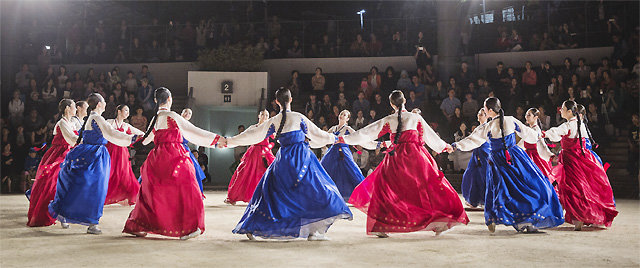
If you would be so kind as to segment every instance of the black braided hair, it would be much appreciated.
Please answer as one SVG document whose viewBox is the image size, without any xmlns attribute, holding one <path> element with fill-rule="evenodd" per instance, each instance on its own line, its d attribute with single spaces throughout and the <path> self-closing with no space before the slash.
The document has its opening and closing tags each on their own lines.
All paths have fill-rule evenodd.
<svg viewBox="0 0 640 268">
<path fill-rule="evenodd" d="M 286 108 L 291 99 L 291 93 L 289 89 L 282 87 L 280 87 L 276 92 L 276 99 L 280 105 L 281 107 L 282 118 L 279 126 L 276 133 L 276 139 L 278 139 L 279 138 L 282 131 L 286 122 Z"/>
<path fill-rule="evenodd" d="M 66 108 L 74 104 L 74 101 L 70 99 L 62 99 L 59 103 L 58 108 L 58 112 L 59 118 L 62 118 L 64 115 Z"/>
<path fill-rule="evenodd" d="M 578 112 L 580 115 L 586 130 L 593 148 L 597 147 L 597 144 L 593 138 L 593 137 L 588 126 L 588 118 L 586 112 L 586 108 L 581 104 L 577 104 L 578 110 Z"/>
<path fill-rule="evenodd" d="M 501 107 L 501 103 L 499 99 L 495 97 L 490 97 L 485 100 L 484 106 L 489 110 L 492 110 L 497 113 L 499 114 L 500 125 L 501 135 L 502 142 L 505 148 L 505 150 L 507 149 L 504 131 L 504 111 Z"/>
<path fill-rule="evenodd" d="M 79 144 L 81 142 L 86 125 L 89 117 L 92 111 L 97 107 L 98 103 L 103 102 L 104 102 L 104 98 L 99 94 L 97 93 L 93 93 L 88 96 L 86 103 L 87 102 L 88 103 L 87 114 L 84 119 L 83 125 L 79 131 L 79 133 L 78 137 L 74 146 Z"/>
<path fill-rule="evenodd" d="M 576 117 L 577 121 L 577 132 L 581 150 L 582 155 L 584 155 L 584 145 L 583 145 L 581 129 L 582 119 L 580 119 L 580 115 L 578 107 L 578 104 L 574 101 L 568 100 L 563 103 L 563 105 L 567 110 L 571 111 L 574 116 Z"/>
<path fill-rule="evenodd" d="M 155 126 L 155 125 L 157 121 L 157 114 L 159 110 L 159 106 L 166 103 L 167 102 L 169 97 L 171 97 L 171 93 L 169 89 L 165 87 L 159 87 L 161 88 L 157 88 L 154 92 L 154 99 L 156 103 L 154 111 L 154 116 L 152 120 L 150 125 L 148 126 L 147 130 L 143 136 L 140 140 L 141 141 L 145 140 L 149 135 Z"/>
<path fill-rule="evenodd" d="M 398 123 L 396 131 L 396 134 L 394 138 L 394 144 L 397 144 L 399 140 L 403 126 L 402 125 L 402 111 L 404 107 L 406 100 L 401 90 L 394 90 L 390 95 L 389 97 L 390 103 L 397 107 L 398 111 L 398 115 L 397 117 Z"/>
</svg>

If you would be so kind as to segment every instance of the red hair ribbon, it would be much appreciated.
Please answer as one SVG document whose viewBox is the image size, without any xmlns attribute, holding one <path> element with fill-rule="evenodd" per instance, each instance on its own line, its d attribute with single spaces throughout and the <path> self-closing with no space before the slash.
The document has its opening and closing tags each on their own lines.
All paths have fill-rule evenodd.
<svg viewBox="0 0 640 268">
<path fill-rule="evenodd" d="M 511 165 L 512 164 L 511 161 L 511 157 L 509 151 L 505 149 L 505 154 L 507 163 Z"/>
</svg>

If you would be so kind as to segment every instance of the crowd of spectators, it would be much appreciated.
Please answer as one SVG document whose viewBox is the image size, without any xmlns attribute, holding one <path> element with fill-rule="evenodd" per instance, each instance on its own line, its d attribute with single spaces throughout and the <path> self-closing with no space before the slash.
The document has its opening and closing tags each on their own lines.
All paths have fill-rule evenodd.
<svg viewBox="0 0 640 268">
<path fill-rule="evenodd" d="M 370 72 L 362 77 L 358 84 L 340 79 L 341 74 L 333 74 L 334 85 L 326 84 L 326 76 L 319 67 L 310 78 L 310 88 L 304 88 L 299 73 L 294 70 L 287 85 L 298 99 L 294 99 L 294 106 L 322 129 L 326 130 L 337 123 L 339 112 L 348 109 L 351 113 L 350 125 L 357 130 L 393 112 L 387 98 L 391 91 L 398 89 L 403 91 L 407 99 L 406 108 L 409 112 L 418 107 L 425 119 L 446 142 L 453 142 L 468 136 L 478 124 L 476 115 L 485 98 L 492 96 L 502 99 L 505 114 L 514 116 L 524 122 L 527 109 L 536 108 L 540 111 L 541 129 L 546 130 L 563 122 L 557 110 L 564 100 L 574 100 L 586 107 L 589 126 L 596 141 L 605 144 L 609 141 L 608 135 L 618 135 L 627 130 L 633 114 L 637 113 L 639 94 L 640 57 L 636 57 L 631 65 L 623 64 L 632 59 L 622 58 L 604 58 L 599 62 L 586 62 L 584 58 L 575 59 L 567 58 L 555 65 L 548 61 L 536 67 L 528 60 L 524 66 L 506 66 L 501 62 L 497 62 L 496 66 L 486 71 L 486 76 L 482 76 L 466 62 L 462 62 L 457 72 L 446 80 L 440 80 L 436 71 L 430 63 L 411 72 L 404 70 L 398 71 L 389 66 L 382 74 L 376 66 L 371 67 Z M 466 167 L 449 162 L 445 156 L 438 156 L 444 168 L 456 172 Z M 280 110 L 273 100 L 268 109 L 273 117 Z"/>
<path fill-rule="evenodd" d="M 103 116 L 108 119 L 116 118 L 118 105 L 126 105 L 132 110 L 130 117 L 125 120 L 140 130 L 146 130 L 154 111 L 155 103 L 153 99 L 154 85 L 154 76 L 147 65 L 141 65 L 140 70 L 122 70 L 117 66 L 113 67 L 111 71 L 99 73 L 90 68 L 84 72 L 69 70 L 63 65 L 56 68 L 48 67 L 44 73 L 30 70 L 29 64 L 22 64 L 20 72 L 15 74 L 15 89 L 9 97 L 2 104 L 8 106 L 1 122 L 3 151 L 2 156 L 2 192 L 21 191 L 28 189 L 34 177 L 38 162 L 34 160 L 41 156 L 44 151 L 39 149 L 51 143 L 55 124 L 60 118 L 58 111 L 58 104 L 61 99 L 68 98 L 77 101 L 85 100 L 90 93 L 98 93 L 102 95 L 107 103 Z M 200 152 L 201 158 L 206 159 L 204 152 Z"/>
</svg>

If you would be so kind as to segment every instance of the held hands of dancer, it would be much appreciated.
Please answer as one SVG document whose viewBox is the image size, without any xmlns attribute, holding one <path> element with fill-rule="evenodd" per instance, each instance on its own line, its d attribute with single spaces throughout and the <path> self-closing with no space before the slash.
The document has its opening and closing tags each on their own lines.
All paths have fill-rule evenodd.
<svg viewBox="0 0 640 268">
<path fill-rule="evenodd" d="M 216 148 L 223 148 L 227 147 L 227 138 L 225 137 L 221 137 L 218 141 L 217 145 L 216 143 Z"/>
<path fill-rule="evenodd" d="M 455 147 L 450 144 L 447 144 L 445 147 L 445 151 L 448 153 L 453 153 L 455 151 Z"/>
</svg>

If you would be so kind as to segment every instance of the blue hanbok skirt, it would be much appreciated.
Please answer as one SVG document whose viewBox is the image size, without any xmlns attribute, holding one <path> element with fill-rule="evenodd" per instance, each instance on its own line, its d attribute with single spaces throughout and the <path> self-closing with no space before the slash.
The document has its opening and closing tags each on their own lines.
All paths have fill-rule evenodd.
<svg viewBox="0 0 640 268">
<path fill-rule="evenodd" d="M 355 187 L 361 183 L 364 179 L 364 177 L 361 171 L 354 161 L 348 144 L 339 143 L 332 146 L 320 162 L 331 178 L 337 187 L 344 200 L 348 200 Z"/>
<path fill-rule="evenodd" d="M 237 234 L 251 234 L 265 238 L 290 238 L 305 237 L 316 232 L 325 233 L 336 219 L 352 219 L 352 214 L 334 183 L 310 149 L 302 129 L 282 134 L 278 140 L 281 145 L 274 162 L 270 165 L 257 186 L 252 198 L 243 215 L 233 232 Z"/>
</svg>

